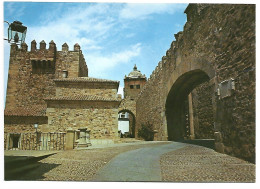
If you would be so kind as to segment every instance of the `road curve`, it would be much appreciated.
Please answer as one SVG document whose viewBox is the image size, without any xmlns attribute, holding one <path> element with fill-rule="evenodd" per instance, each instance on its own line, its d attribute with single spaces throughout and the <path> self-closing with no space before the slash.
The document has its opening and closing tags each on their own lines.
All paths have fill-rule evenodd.
<svg viewBox="0 0 260 189">
<path fill-rule="evenodd" d="M 131 151 L 120 154 L 114 158 L 96 174 L 92 181 L 104 182 L 109 181 L 115 181 L 113 182 L 122 181 L 162 181 L 161 175 L 160 162 L 160 156 L 165 153 L 173 151 L 184 147 L 189 144 L 180 143 L 176 142 L 171 142 L 170 144 L 166 144 L 152 147 L 146 147 Z"/>
</svg>

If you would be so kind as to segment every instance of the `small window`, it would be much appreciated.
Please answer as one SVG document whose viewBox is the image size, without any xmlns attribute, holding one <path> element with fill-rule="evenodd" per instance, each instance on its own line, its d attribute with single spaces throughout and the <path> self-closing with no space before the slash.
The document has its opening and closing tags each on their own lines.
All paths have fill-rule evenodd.
<svg viewBox="0 0 260 189">
<path fill-rule="evenodd" d="M 130 89 L 133 89 L 135 87 L 132 85 L 130 85 Z"/>
<path fill-rule="evenodd" d="M 136 89 L 140 89 L 140 85 L 136 85 Z"/>
</svg>

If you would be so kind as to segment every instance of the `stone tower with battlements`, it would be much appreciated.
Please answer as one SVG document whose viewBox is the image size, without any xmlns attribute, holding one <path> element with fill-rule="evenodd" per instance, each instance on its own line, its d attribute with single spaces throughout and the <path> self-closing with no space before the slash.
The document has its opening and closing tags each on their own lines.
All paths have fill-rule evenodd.
<svg viewBox="0 0 260 189">
<path fill-rule="evenodd" d="M 54 79 L 58 79 L 63 77 L 63 73 L 65 72 L 68 78 L 88 76 L 88 69 L 83 55 L 78 44 L 74 44 L 74 49 L 70 51 L 68 46 L 66 43 L 62 45 L 62 51 L 57 51 L 56 45 L 52 40 L 49 44 L 49 48 L 47 50 L 45 41 L 40 41 L 40 47 L 38 50 L 35 39 L 31 43 L 31 51 L 28 51 L 28 47 L 26 43 L 22 43 L 21 48 L 14 44 L 11 45 L 8 79 L 6 102 L 6 110 L 36 106 L 45 105 L 44 98 L 55 95 L 55 86 Z"/>
<path fill-rule="evenodd" d="M 119 104 L 122 99 L 117 96 L 119 81 L 115 81 L 97 78 L 92 78 L 88 77 L 88 69 L 79 44 L 75 44 L 73 50 L 69 50 L 68 44 L 64 43 L 61 51 L 57 51 L 55 42 L 51 41 L 47 50 L 45 41 L 41 41 L 39 50 L 36 47 L 36 40 L 31 41 L 31 51 L 28 51 L 28 47 L 25 43 L 21 44 L 21 49 L 16 44 L 11 45 L 6 102 L 4 115 L 5 149 L 12 149 L 16 148 L 29 150 L 42 149 L 50 146 L 51 142 L 63 144 L 59 149 L 63 149 L 69 145 L 71 149 L 77 147 L 77 141 L 80 128 L 88 129 L 92 144 L 103 143 L 112 143 L 118 139 L 117 129 L 118 123 L 117 117 Z M 62 142 L 60 138 L 52 139 L 50 138 L 53 133 L 64 135 L 68 130 L 75 134 L 71 139 L 72 144 L 65 140 Z M 35 125 L 37 125 L 37 132 L 35 130 Z M 36 143 L 36 137 L 39 142 Z"/>
</svg>

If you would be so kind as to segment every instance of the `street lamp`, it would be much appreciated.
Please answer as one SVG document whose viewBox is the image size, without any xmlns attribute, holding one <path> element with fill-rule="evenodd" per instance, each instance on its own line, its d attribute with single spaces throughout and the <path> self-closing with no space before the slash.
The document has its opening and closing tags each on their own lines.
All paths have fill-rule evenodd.
<svg viewBox="0 0 260 189">
<path fill-rule="evenodd" d="M 4 39 L 7 40 L 8 40 L 9 43 L 18 43 L 22 44 L 25 40 L 27 29 L 27 27 L 22 25 L 22 22 L 18 21 L 14 21 L 14 22 L 10 24 L 8 23 L 10 22 L 4 21 L 5 22 L 9 25 L 8 30 L 8 39 Z"/>
<path fill-rule="evenodd" d="M 36 149 L 37 151 L 38 141 L 38 134 L 37 130 L 38 126 L 38 122 L 37 121 L 34 125 L 34 127 L 36 130 Z"/>
<path fill-rule="evenodd" d="M 36 128 L 36 132 L 37 134 L 38 123 L 35 123 L 34 126 L 35 130 Z"/>
</svg>

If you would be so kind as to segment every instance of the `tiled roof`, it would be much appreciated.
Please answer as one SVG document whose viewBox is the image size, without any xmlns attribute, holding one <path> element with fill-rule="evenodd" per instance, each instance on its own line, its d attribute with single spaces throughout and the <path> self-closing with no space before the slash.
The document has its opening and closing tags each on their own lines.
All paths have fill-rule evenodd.
<svg viewBox="0 0 260 189">
<path fill-rule="evenodd" d="M 55 82 L 83 82 L 96 83 L 94 82 L 103 83 L 119 83 L 119 81 L 118 81 L 103 79 L 88 77 L 78 77 L 74 78 L 66 78 L 58 79 L 54 79 Z"/>
<path fill-rule="evenodd" d="M 49 101 L 47 100 L 62 100 L 71 101 L 69 100 L 74 101 L 72 100 L 79 101 L 112 101 L 110 102 L 115 101 L 120 101 L 120 99 L 114 98 L 101 97 L 93 95 L 73 95 L 75 96 L 70 96 L 54 97 L 50 97 L 43 100 Z"/>
<path fill-rule="evenodd" d="M 7 116 L 45 116 L 46 114 L 46 105 L 31 105 L 33 106 L 19 107 L 18 107 L 14 109 L 10 109 L 6 108 L 4 112 L 4 115 Z"/>
</svg>

